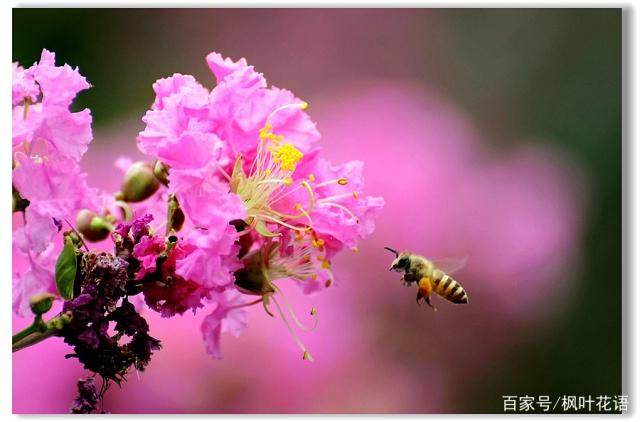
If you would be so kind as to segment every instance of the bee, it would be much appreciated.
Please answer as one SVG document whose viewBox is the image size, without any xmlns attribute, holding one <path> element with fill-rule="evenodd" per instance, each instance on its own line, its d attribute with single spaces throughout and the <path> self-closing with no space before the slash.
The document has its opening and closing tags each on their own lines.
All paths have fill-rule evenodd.
<svg viewBox="0 0 640 422">
<path fill-rule="evenodd" d="M 418 288 L 416 301 L 419 305 L 422 298 L 432 309 L 437 310 L 431 302 L 431 295 L 433 291 L 442 297 L 456 304 L 468 304 L 468 297 L 463 287 L 455 280 L 444 272 L 440 267 L 444 268 L 446 262 L 431 261 L 422 256 L 406 251 L 400 253 L 392 248 L 384 247 L 396 256 L 389 269 L 399 272 L 404 272 L 402 279 L 405 286 L 409 286 L 413 283 L 417 283 Z M 465 262 L 457 262 L 450 267 L 447 271 L 450 273 L 462 267 Z"/>
</svg>

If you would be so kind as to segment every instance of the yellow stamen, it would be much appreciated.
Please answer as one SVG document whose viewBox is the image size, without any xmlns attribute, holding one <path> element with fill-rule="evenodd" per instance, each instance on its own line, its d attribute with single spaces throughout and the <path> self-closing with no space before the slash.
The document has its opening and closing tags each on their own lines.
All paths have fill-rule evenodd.
<svg viewBox="0 0 640 422">
<path fill-rule="evenodd" d="M 345 178 L 339 178 L 337 181 L 338 184 L 343 186 L 348 184 L 348 180 Z"/>
<path fill-rule="evenodd" d="M 308 177 L 309 181 L 313 182 L 315 181 L 315 177 L 314 174 L 309 174 Z"/>
<path fill-rule="evenodd" d="M 269 150 L 272 152 L 272 155 L 275 163 L 280 164 L 280 167 L 284 170 L 293 172 L 295 169 L 297 164 L 303 157 L 303 153 L 301 152 L 291 144 L 285 144 Z"/>
</svg>

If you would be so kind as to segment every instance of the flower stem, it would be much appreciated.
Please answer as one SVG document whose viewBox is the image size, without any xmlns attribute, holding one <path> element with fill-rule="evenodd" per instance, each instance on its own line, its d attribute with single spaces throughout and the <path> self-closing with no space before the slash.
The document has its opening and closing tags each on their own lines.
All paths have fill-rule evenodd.
<svg viewBox="0 0 640 422">
<path fill-rule="evenodd" d="M 71 313 L 67 312 L 58 315 L 45 322 L 42 319 L 40 315 L 37 316 L 32 324 L 23 330 L 12 336 L 12 353 L 37 343 L 38 343 L 55 334 L 71 321 L 72 317 Z"/>
</svg>

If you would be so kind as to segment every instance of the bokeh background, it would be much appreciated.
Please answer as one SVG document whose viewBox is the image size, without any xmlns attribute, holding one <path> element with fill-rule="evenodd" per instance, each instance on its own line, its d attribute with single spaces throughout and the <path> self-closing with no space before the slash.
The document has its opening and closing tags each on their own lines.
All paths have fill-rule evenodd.
<svg viewBox="0 0 640 422">
<path fill-rule="evenodd" d="M 317 362 L 305 363 L 281 323 L 252 308 L 248 328 L 240 338 L 223 335 L 224 360 L 214 361 L 205 352 L 198 327 L 206 312 L 169 319 L 147 312 L 153 334 L 165 344 L 144 374 L 131 373 L 128 384 L 108 392 L 104 408 L 116 413 L 296 412 L 503 412 L 503 395 L 613 395 L 622 393 L 621 258 L 621 11 L 617 9 L 428 10 L 282 9 L 187 9 L 181 10 L 13 9 L 13 60 L 27 66 L 39 58 L 42 47 L 56 52 L 58 61 L 78 66 L 94 87 L 80 94 L 74 106 L 93 110 L 95 139 L 82 163 L 94 185 L 116 191 L 120 182 L 112 164 L 119 155 L 137 156 L 135 135 L 144 127 L 140 119 L 153 100 L 152 82 L 176 72 L 190 74 L 211 88 L 214 82 L 203 57 L 212 50 L 237 59 L 244 56 L 274 85 L 287 88 L 311 104 L 309 112 L 321 131 L 326 155 L 334 161 L 363 159 L 368 193 L 384 196 L 387 204 L 378 218 L 376 232 L 361 244 L 359 253 L 345 252 L 334 262 L 338 285 L 309 298 L 292 289 L 286 292 L 301 316 L 313 305 L 319 308 L 320 326 L 304 338 Z M 70 349 L 56 338 L 13 355 L 13 411 L 17 413 L 66 412 L 75 393 L 75 380 L 85 373 L 76 361 L 63 359 Z M 438 313 L 415 305 L 415 292 L 400 285 L 398 274 L 386 271 L 392 257 L 384 245 L 437 257 L 467 257 L 467 266 L 455 275 L 469 293 L 470 305 L 456 306 L 435 298 Z M 28 323 L 13 317 L 14 331 Z"/>
</svg>

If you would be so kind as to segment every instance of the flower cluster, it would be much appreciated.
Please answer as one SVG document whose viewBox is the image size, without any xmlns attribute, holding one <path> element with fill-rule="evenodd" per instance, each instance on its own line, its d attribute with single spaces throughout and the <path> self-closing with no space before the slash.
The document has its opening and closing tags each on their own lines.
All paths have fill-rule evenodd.
<svg viewBox="0 0 640 422">
<path fill-rule="evenodd" d="M 167 172 L 168 194 L 175 198 L 185 216 L 185 224 L 176 234 L 176 244 L 167 244 L 163 237 L 150 237 L 137 245 L 134 255 L 143 263 L 139 278 L 154 274 L 163 281 L 170 277 L 174 282 L 171 289 L 180 291 L 181 301 L 162 283 L 145 292 L 148 304 L 166 316 L 203 306 L 203 301 L 214 302 L 214 310 L 204 321 L 202 329 L 208 352 L 219 357 L 219 335 L 222 330 L 239 334 L 245 325 L 243 305 L 263 302 L 268 313 L 272 301 L 288 327 L 288 318 L 280 302 L 291 312 L 276 282 L 290 279 L 309 293 L 329 286 L 335 281 L 331 269 L 331 258 L 345 247 L 356 250 L 358 241 L 372 232 L 375 213 L 383 204 L 382 198 L 365 196 L 361 161 L 335 165 L 322 158 L 316 143 L 321 136 L 305 110 L 309 105 L 286 90 L 267 86 L 266 79 L 243 59 L 236 62 L 211 52 L 206 61 L 218 82 L 211 91 L 197 82 L 193 76 L 177 74 L 157 81 L 153 86 L 157 98 L 143 119 L 147 127 L 138 135 L 138 145 L 141 151 L 154 157 Z M 244 300 L 238 292 L 261 297 L 255 301 Z M 306 358 L 311 356 L 291 329 Z M 162 306 L 155 305 L 156 298 L 163 298 Z M 158 257 L 163 259 L 162 269 L 158 269 Z"/>
<path fill-rule="evenodd" d="M 22 212 L 24 224 L 15 230 L 13 236 L 14 252 L 27 262 L 27 270 L 14 276 L 14 311 L 23 317 L 30 314 L 29 301 L 30 297 L 43 291 L 56 292 L 53 271 L 58 250 L 53 238 L 60 230 L 65 219 L 76 218 L 74 214 L 79 208 L 96 208 L 97 192 L 87 186 L 85 174 L 81 171 L 78 163 L 92 138 L 91 115 L 88 109 L 72 113 L 69 108 L 77 93 L 90 87 L 86 79 L 68 65 L 56 66 L 54 53 L 43 50 L 40 61 L 27 69 L 13 63 L 12 103 L 13 107 L 12 147 L 13 151 L 13 210 Z"/>
<path fill-rule="evenodd" d="M 303 359 L 312 359 L 290 322 L 306 329 L 293 312 L 279 285 L 290 280 L 308 294 L 328 287 L 335 283 L 330 260 L 345 247 L 356 251 L 358 241 L 374 231 L 373 219 L 384 200 L 364 195 L 362 163 L 356 161 L 335 165 L 322 158 L 317 142 L 321 137 L 306 111 L 308 104 L 286 90 L 267 86 L 266 79 L 243 59 L 236 62 L 211 52 L 206 59 L 218 82 L 214 89 L 205 88 L 191 76 L 176 74 L 153 84 L 156 98 L 143 120 L 147 125 L 137 138 L 139 150 L 153 158 L 153 163 L 131 162 L 124 157 L 116 163 L 124 172 L 121 191 L 111 195 L 89 187 L 78 163 L 92 138 L 90 111 L 70 112 L 69 107 L 78 92 L 90 86 L 84 77 L 68 65 L 56 66 L 53 53 L 43 50 L 40 61 L 26 70 L 14 63 L 12 95 L 13 115 L 13 210 L 20 218 L 13 232 L 14 255 L 25 261 L 26 271 L 14 274 L 14 311 L 22 316 L 35 315 L 33 324 L 13 337 L 14 352 L 53 335 L 61 336 L 86 369 L 101 377 L 104 385 L 98 394 L 91 378 L 78 382 L 79 395 L 71 409 L 76 413 L 94 412 L 110 382 L 121 383 L 132 368 L 142 372 L 161 343 L 149 335 L 149 325 L 129 298 L 141 294 L 145 301 L 133 302 L 168 317 L 210 306 L 201 328 L 207 352 L 220 358 L 220 334 L 227 331 L 237 336 L 246 328 L 247 306 L 262 304 L 269 315 L 280 317 L 303 352 Z M 55 297 L 65 298 L 61 313 L 45 323 L 41 316 L 50 310 Z M 110 239 L 115 247 L 110 251 L 92 250 L 86 244 Z M 317 320 L 315 307 L 310 313 Z"/>
</svg>

